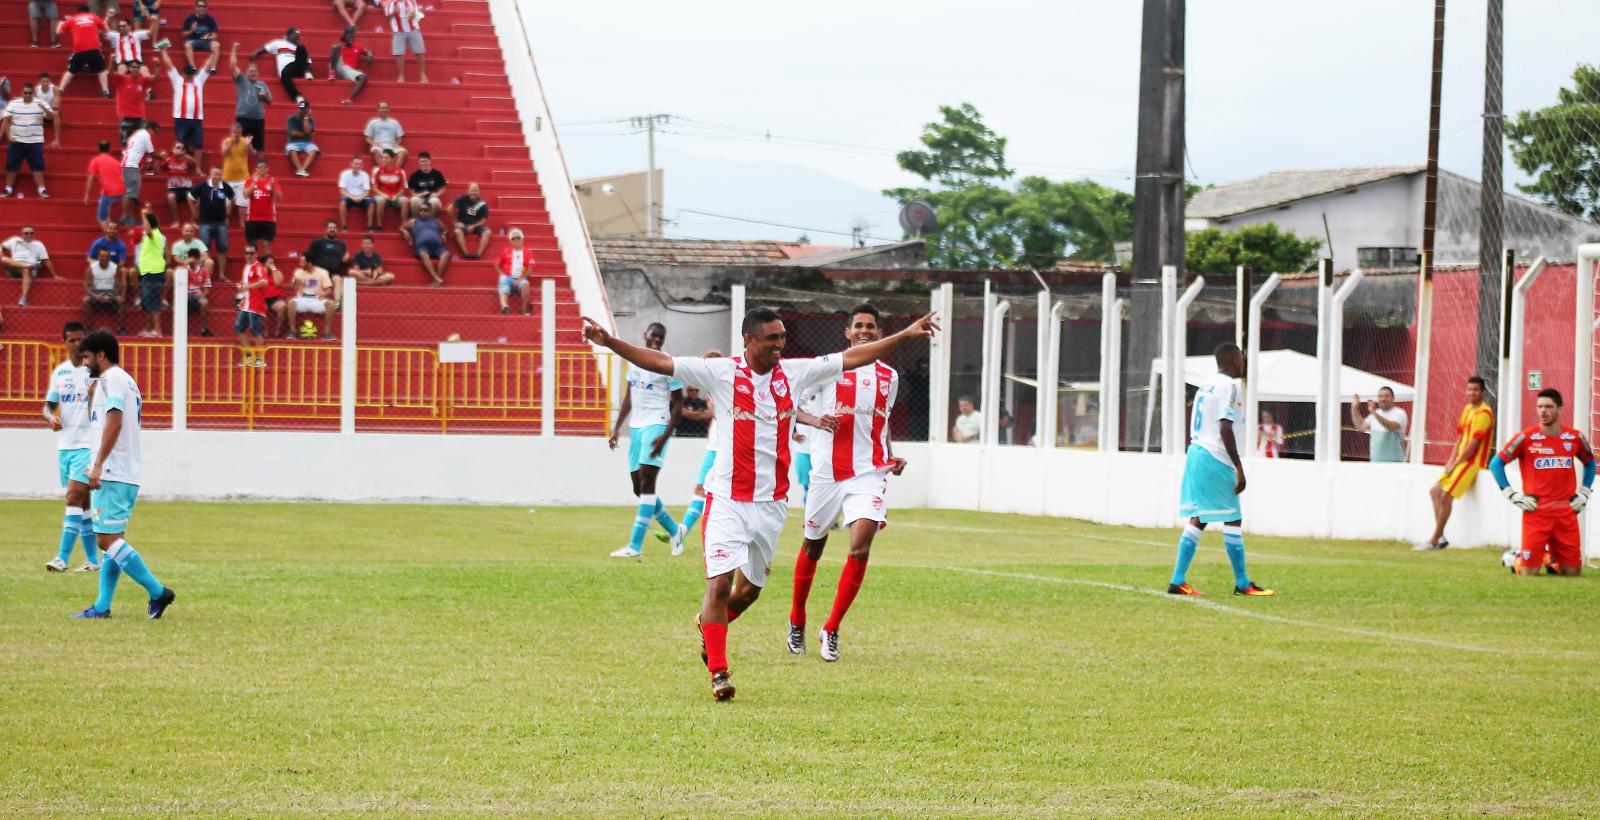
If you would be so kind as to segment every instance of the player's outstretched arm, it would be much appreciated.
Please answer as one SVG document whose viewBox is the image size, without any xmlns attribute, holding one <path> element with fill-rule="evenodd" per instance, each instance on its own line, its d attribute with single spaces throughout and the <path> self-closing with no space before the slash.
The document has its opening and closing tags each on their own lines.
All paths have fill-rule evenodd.
<svg viewBox="0 0 1600 820">
<path fill-rule="evenodd" d="M 584 326 L 582 332 L 585 339 L 591 343 L 609 348 L 627 361 L 645 370 L 664 375 L 672 375 L 674 371 L 673 359 L 665 353 L 629 343 L 614 336 L 608 332 L 598 323 L 587 317 L 583 317 Z"/>
<path fill-rule="evenodd" d="M 935 320 L 935 314 L 931 313 L 922 317 L 906 328 L 894 334 L 871 343 L 851 347 L 842 352 L 843 370 L 850 370 L 875 361 L 885 356 L 906 341 L 915 338 L 929 338 L 940 329 Z"/>
</svg>

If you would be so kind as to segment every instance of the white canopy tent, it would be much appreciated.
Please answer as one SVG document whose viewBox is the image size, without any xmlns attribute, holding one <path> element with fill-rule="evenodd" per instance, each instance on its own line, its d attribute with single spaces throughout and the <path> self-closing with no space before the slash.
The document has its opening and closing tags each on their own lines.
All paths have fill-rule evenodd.
<svg viewBox="0 0 1600 820">
<path fill-rule="evenodd" d="M 1247 374 L 1256 384 L 1259 402 L 1316 402 L 1321 369 L 1317 359 L 1313 356 L 1286 349 L 1261 351 L 1258 372 Z M 1334 398 L 1340 402 L 1348 402 L 1358 395 L 1364 398 L 1375 398 L 1379 388 L 1387 387 L 1394 391 L 1396 402 L 1412 401 L 1416 397 L 1413 387 L 1345 364 L 1341 369 L 1339 394 Z M 1185 357 L 1184 380 L 1187 385 L 1198 386 L 1217 372 L 1215 358 L 1210 354 Z M 1158 383 L 1165 375 L 1165 361 L 1154 358 L 1151 367 L 1149 389 L 1154 396 Z M 1154 402 L 1147 402 L 1143 450 L 1148 450 L 1150 432 L 1153 421 Z"/>
</svg>

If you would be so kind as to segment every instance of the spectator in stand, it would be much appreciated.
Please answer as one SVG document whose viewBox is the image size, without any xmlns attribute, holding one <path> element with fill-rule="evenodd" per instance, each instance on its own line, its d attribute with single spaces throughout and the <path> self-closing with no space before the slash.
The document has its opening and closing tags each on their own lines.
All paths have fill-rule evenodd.
<svg viewBox="0 0 1600 820">
<path fill-rule="evenodd" d="M 245 262 L 240 278 L 237 316 L 234 326 L 240 345 L 244 350 L 241 366 L 265 367 L 265 361 L 260 354 L 263 347 L 267 312 L 266 297 L 267 288 L 271 285 L 271 274 L 257 259 L 255 246 L 247 245 L 243 251 Z"/>
<path fill-rule="evenodd" d="M 50 48 L 59 48 L 60 44 L 56 28 L 59 20 L 59 12 L 55 0 L 28 0 L 28 13 L 31 45 L 34 49 L 40 47 L 39 33 L 42 22 L 50 37 Z"/>
<path fill-rule="evenodd" d="M 179 214 L 180 203 L 187 207 L 191 221 L 196 218 L 196 212 L 189 195 L 191 189 L 195 186 L 198 167 L 194 159 L 189 154 L 183 142 L 177 142 L 170 151 L 158 153 L 158 158 L 162 169 L 167 174 L 166 199 L 172 218 L 171 227 L 176 228 L 181 224 L 182 220 Z"/>
<path fill-rule="evenodd" d="M 338 236 L 339 230 L 337 222 L 329 219 L 325 225 L 325 233 L 311 242 L 303 255 L 312 264 L 324 270 L 329 274 L 333 287 L 333 297 L 336 303 L 342 302 L 342 280 L 351 257 L 346 245 Z"/>
<path fill-rule="evenodd" d="M 509 246 L 503 250 L 497 264 L 499 275 L 497 290 L 501 314 L 509 313 L 509 296 L 513 291 L 521 295 L 524 316 L 531 313 L 530 281 L 535 259 L 531 250 L 525 247 L 523 230 L 514 227 L 507 234 Z"/>
<path fill-rule="evenodd" d="M 331 278 L 326 270 L 314 265 L 303 256 L 293 277 L 291 291 L 296 295 L 288 304 L 288 320 L 291 331 L 297 326 L 300 314 L 313 314 L 322 316 L 322 339 L 331 341 L 337 339 L 331 330 L 331 322 L 337 308 L 332 295 L 333 289 Z"/>
<path fill-rule="evenodd" d="M 381 256 L 376 252 L 374 236 L 368 234 L 362 238 L 360 249 L 354 256 L 347 274 L 361 286 L 378 286 L 391 285 L 395 280 L 395 275 L 384 270 Z"/>
<path fill-rule="evenodd" d="M 958 414 L 952 426 L 950 433 L 950 441 L 956 443 L 980 442 L 982 427 L 982 415 L 976 408 L 974 401 L 970 396 L 961 396 L 958 400 Z"/>
<path fill-rule="evenodd" d="M 301 102 L 304 98 L 297 86 L 296 80 L 313 80 L 311 61 L 307 48 L 301 41 L 301 34 L 298 28 L 289 28 L 283 38 L 272 40 L 254 53 L 253 60 L 270 53 L 275 59 L 277 75 L 290 100 Z"/>
<path fill-rule="evenodd" d="M 447 181 L 443 174 L 432 165 L 430 152 L 425 151 L 418 153 L 418 169 L 408 176 L 408 187 L 413 195 L 410 204 L 410 212 L 419 213 L 425 204 L 431 207 L 436 214 L 442 212 L 447 189 Z"/>
<path fill-rule="evenodd" d="M 309 101 L 302 99 L 298 103 L 298 110 L 287 119 L 286 126 L 286 153 L 294 169 L 294 174 L 299 177 L 309 177 L 309 168 L 321 151 L 314 141 L 316 126 L 315 118 L 311 113 Z"/>
<path fill-rule="evenodd" d="M 329 60 L 329 80 L 345 80 L 353 82 L 353 86 L 342 104 L 352 104 L 355 98 L 364 88 L 368 81 L 368 73 L 362 67 L 370 67 L 373 61 L 370 50 L 356 43 L 357 26 L 353 23 L 345 28 L 340 39 L 333 47 Z"/>
<path fill-rule="evenodd" d="M 481 198 L 480 186 L 475 182 L 468 186 L 466 194 L 457 197 L 453 203 L 455 219 L 453 234 L 459 250 L 466 259 L 473 260 L 479 259 L 487 249 L 491 236 L 487 220 L 489 213 L 487 202 Z M 476 237 L 476 247 L 469 250 L 467 237 L 469 234 Z"/>
<path fill-rule="evenodd" d="M 155 84 L 153 77 L 146 66 L 136 61 L 119 65 L 110 78 L 110 83 L 115 93 L 115 111 L 119 119 L 119 137 L 121 144 L 126 145 L 131 134 L 140 127 L 146 117 L 146 104 Z"/>
<path fill-rule="evenodd" d="M 396 164 L 394 150 L 385 150 L 382 155 L 382 160 L 373 173 L 374 202 L 372 210 L 376 222 L 369 221 L 369 230 L 382 230 L 383 221 L 388 208 L 392 207 L 400 210 L 400 221 L 402 226 L 408 217 L 408 200 L 405 194 L 405 174 Z"/>
<path fill-rule="evenodd" d="M 438 287 L 444 285 L 444 278 L 451 256 L 446 248 L 443 237 L 443 227 L 432 204 L 424 205 L 420 213 L 401 225 L 401 232 L 412 245 L 417 257 L 432 280 L 431 286 Z"/>
<path fill-rule="evenodd" d="M 1366 413 L 1364 419 L 1361 412 L 1362 401 L 1358 395 L 1354 395 L 1350 408 L 1350 418 L 1354 428 L 1370 434 L 1370 461 L 1377 463 L 1399 463 L 1405 461 L 1407 413 L 1395 404 L 1393 389 L 1387 386 L 1379 387 L 1377 401 L 1367 401 L 1365 405 Z"/>
<path fill-rule="evenodd" d="M 35 85 L 35 98 L 55 112 L 54 120 L 56 127 L 54 138 L 50 144 L 52 148 L 60 148 L 61 128 L 62 123 L 59 87 L 54 85 L 48 72 L 40 72 Z"/>
<path fill-rule="evenodd" d="M 159 219 L 147 203 L 142 209 L 145 231 L 135 250 L 140 287 L 140 306 L 147 319 L 146 328 L 138 334 L 142 337 L 157 337 L 161 335 L 160 321 L 167 281 L 166 241 L 159 228 Z"/>
<path fill-rule="evenodd" d="M 234 194 L 222 179 L 222 170 L 213 166 L 206 181 L 190 190 L 190 196 L 196 215 L 199 239 L 216 263 L 216 273 L 219 280 L 227 281 L 226 271 L 228 263 L 228 224 L 234 201 Z"/>
<path fill-rule="evenodd" d="M 198 68 L 194 52 L 201 52 L 208 54 L 205 68 L 208 73 L 212 70 L 216 61 L 217 54 L 214 46 L 219 34 L 219 26 L 216 19 L 209 13 L 207 0 L 196 0 L 193 12 L 184 19 L 182 26 L 182 33 L 185 39 L 185 51 L 190 68 Z M 160 15 L 152 15 L 158 20 Z"/>
<path fill-rule="evenodd" d="M 69 33 L 72 50 L 68 67 L 59 87 L 63 96 L 75 74 L 92 73 L 97 74 L 103 98 L 111 96 L 108 86 L 107 63 L 101 48 L 102 34 L 109 30 L 104 20 L 91 12 L 88 5 L 79 5 L 75 14 L 60 22 L 59 31 Z"/>
<path fill-rule="evenodd" d="M 125 191 L 123 203 L 123 224 L 132 225 L 137 224 L 130 215 L 141 208 L 140 198 L 141 194 L 142 168 L 145 157 L 155 152 L 153 138 L 159 127 L 157 123 L 145 121 L 130 134 L 123 150 L 122 168 Z"/>
<path fill-rule="evenodd" d="M 365 0 L 332 0 L 332 5 L 334 9 L 340 16 L 348 27 L 353 27 L 357 26 L 367 7 Z"/>
<path fill-rule="evenodd" d="M 179 240 L 171 243 L 168 253 L 170 266 L 177 267 L 184 265 L 191 251 L 199 251 L 203 257 L 207 254 L 205 243 L 199 239 L 196 225 L 188 223 L 182 226 Z"/>
<path fill-rule="evenodd" d="M 417 0 L 383 0 L 383 11 L 392 32 L 392 53 L 395 59 L 397 74 L 397 82 L 405 83 L 405 55 L 408 48 L 417 59 L 420 82 L 425 84 L 429 82 L 426 72 L 425 46 L 420 26 L 423 15 Z"/>
<path fill-rule="evenodd" d="M 256 143 L 251 135 L 244 133 L 242 124 L 237 122 L 230 128 L 230 136 L 224 139 L 221 145 L 222 163 L 222 181 L 233 191 L 235 208 L 241 215 L 241 225 L 248 203 L 244 190 L 250 176 L 250 171 L 257 147 L 264 143 Z"/>
<path fill-rule="evenodd" d="M 143 64 L 142 42 L 151 40 L 159 24 L 159 18 L 152 18 L 147 28 L 135 29 L 127 18 L 117 18 L 114 30 L 105 32 L 103 36 L 110 46 L 112 65 L 120 67 L 132 63 Z"/>
<path fill-rule="evenodd" d="M 249 203 L 245 226 L 245 238 L 247 242 L 255 244 L 263 255 L 270 254 L 271 242 L 275 240 L 277 228 L 276 211 L 277 204 L 282 198 L 282 191 L 278 182 L 268 174 L 268 163 L 263 159 L 256 163 L 254 174 L 245 186 L 245 194 Z"/>
<path fill-rule="evenodd" d="M 102 140 L 98 146 L 99 152 L 87 164 L 87 176 L 83 200 L 84 204 L 88 204 L 95 184 L 99 183 L 101 191 L 97 206 L 97 222 L 104 223 L 110 219 L 112 208 L 120 203 L 126 191 L 122 176 L 120 160 L 111 153 L 110 143 Z"/>
<path fill-rule="evenodd" d="M 88 261 L 84 275 L 84 296 L 82 302 L 83 322 L 88 327 L 93 329 L 93 314 L 97 312 L 110 312 L 116 315 L 116 334 L 121 335 L 126 334 L 125 325 L 126 302 L 124 296 L 126 285 L 122 266 L 112 258 L 109 249 L 102 247 L 95 256 Z"/>
<path fill-rule="evenodd" d="M 27 306 L 27 300 L 33 281 L 42 269 L 53 278 L 58 278 L 45 245 L 36 238 L 33 226 L 23 226 L 19 235 L 15 235 L 0 243 L 0 264 L 10 278 L 22 278 L 21 291 L 17 306 Z"/>
<path fill-rule="evenodd" d="M 260 79 L 256 65 L 252 61 L 241 72 L 237 55 L 240 44 L 235 41 L 230 48 L 230 63 L 236 98 L 235 117 L 243 133 L 251 137 L 251 145 L 258 149 L 266 146 L 266 132 L 264 106 L 273 102 L 269 87 Z M 242 184 L 243 180 L 248 174 L 248 164 L 243 169 L 238 181 Z"/>
<path fill-rule="evenodd" d="M 372 178 L 364 169 L 364 160 L 359 157 L 353 157 L 348 168 L 341 173 L 338 182 L 340 192 L 339 211 L 340 231 L 348 231 L 348 209 L 354 207 L 362 210 L 366 213 L 367 231 L 373 230 L 376 221 L 374 217 L 374 199 L 372 195 Z"/>
<path fill-rule="evenodd" d="M 402 145 L 405 132 L 400 122 L 390 116 L 390 108 L 388 102 L 380 102 L 377 109 L 378 115 L 367 123 L 364 129 L 364 136 L 375 166 L 384 161 L 384 151 L 393 151 L 398 165 L 403 167 L 409 155 L 407 149 Z"/>
<path fill-rule="evenodd" d="M 274 257 L 270 254 L 263 253 L 258 255 L 258 259 L 269 275 L 269 282 L 264 288 L 264 303 L 268 312 L 270 324 L 268 334 L 269 338 L 291 338 L 292 326 L 285 330 L 288 314 L 288 306 L 287 292 L 283 287 L 287 283 L 283 274 L 276 266 Z M 255 245 L 246 246 L 254 251 Z"/>
<path fill-rule="evenodd" d="M 200 327 L 199 336 L 210 337 L 214 335 L 208 325 L 209 295 L 212 285 L 212 261 L 204 257 L 199 249 L 191 248 L 182 263 L 174 266 L 175 275 L 181 275 L 187 286 L 187 308 L 192 317 L 192 322 Z"/>
<path fill-rule="evenodd" d="M 133 17 L 136 24 L 149 20 L 160 21 L 160 11 L 159 0 L 130 0 L 133 8 Z M 107 0 L 108 5 L 115 0 Z"/>
<path fill-rule="evenodd" d="M 204 88 L 212 67 L 220 54 L 210 51 L 208 61 L 202 70 L 192 65 L 184 67 L 181 72 L 174 66 L 167 51 L 161 50 L 160 54 L 167 68 L 167 74 L 173 90 L 174 137 L 185 144 L 190 151 L 203 161 L 203 147 Z"/>
<path fill-rule="evenodd" d="M 100 223 L 102 234 L 92 242 L 86 255 L 87 259 L 92 260 L 96 258 L 101 250 L 106 250 L 114 262 L 120 264 L 129 260 L 131 255 L 127 245 L 118 234 L 117 224 L 108 219 Z"/>
<path fill-rule="evenodd" d="M 1281 458 L 1286 441 L 1285 431 L 1282 425 L 1276 422 L 1272 413 L 1266 410 L 1261 410 L 1256 443 L 1258 456 L 1269 458 Z"/>
<path fill-rule="evenodd" d="M 44 179 L 45 166 L 44 155 L 44 124 L 48 121 L 54 125 L 59 142 L 59 124 L 55 122 L 55 112 L 34 97 L 34 84 L 24 84 L 21 96 L 7 102 L 0 116 L 0 140 L 8 136 L 11 142 L 8 146 L 5 167 L 6 171 L 4 197 L 20 196 L 13 188 L 17 174 L 23 162 L 27 163 L 41 198 L 49 198 Z"/>
</svg>

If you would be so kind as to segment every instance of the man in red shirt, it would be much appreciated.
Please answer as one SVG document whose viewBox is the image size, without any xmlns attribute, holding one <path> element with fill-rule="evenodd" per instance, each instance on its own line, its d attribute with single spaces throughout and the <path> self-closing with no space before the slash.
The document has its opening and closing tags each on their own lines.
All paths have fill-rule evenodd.
<svg viewBox="0 0 1600 820">
<path fill-rule="evenodd" d="M 503 250 L 495 266 L 499 273 L 497 288 L 501 314 L 509 313 L 509 296 L 514 291 L 520 295 L 523 305 L 523 315 L 531 314 L 530 281 L 535 261 L 533 251 L 524 245 L 524 232 L 514 227 L 507 235 L 509 246 Z"/>
<path fill-rule="evenodd" d="M 101 50 L 102 35 L 110 29 L 102 18 L 93 13 L 87 4 L 77 6 L 77 13 L 63 20 L 58 28 L 59 32 L 70 36 L 72 52 L 67 70 L 60 84 L 60 90 L 63 97 L 74 75 L 80 73 L 95 73 L 98 77 L 102 96 L 109 98 L 107 66 L 104 54 Z"/>
<path fill-rule="evenodd" d="M 100 152 L 88 162 L 87 177 L 83 202 L 87 205 L 96 180 L 100 183 L 101 191 L 97 208 L 97 222 L 104 224 L 109 218 L 111 209 L 121 201 L 126 191 L 120 159 L 111 154 L 109 141 L 101 141 L 98 146 Z"/>
<path fill-rule="evenodd" d="M 351 104 L 368 83 L 368 74 L 363 70 L 363 66 L 369 66 L 373 63 L 371 51 L 356 42 L 357 27 L 352 23 L 344 29 L 340 39 L 333 47 L 329 60 L 329 80 L 339 79 L 353 82 L 353 87 L 343 104 Z"/>
<path fill-rule="evenodd" d="M 1538 575 L 1542 569 L 1553 575 L 1579 576 L 1583 563 L 1579 517 L 1591 494 L 1596 471 L 1594 455 L 1584 434 L 1560 423 L 1562 396 L 1556 389 L 1545 389 L 1538 394 L 1536 406 L 1539 424 L 1517 434 L 1489 461 L 1489 469 L 1506 498 L 1523 513 L 1521 551 L 1509 550 L 1502 560 L 1517 575 Z M 1511 488 L 1505 472 L 1505 463 L 1518 460 L 1523 492 Z M 1573 470 L 1581 463 L 1585 480 L 1579 488 Z"/>
<path fill-rule="evenodd" d="M 402 225 L 408 220 L 408 199 L 405 195 L 406 175 L 396 162 L 396 152 L 386 148 L 382 153 L 382 162 L 374 171 L 372 175 L 375 204 L 374 208 L 377 221 L 372 230 L 382 230 L 382 224 L 387 208 L 392 207 L 400 211 L 400 224 Z"/>
<path fill-rule="evenodd" d="M 241 274 L 238 298 L 238 313 L 234 326 L 241 347 L 244 351 L 241 366 L 263 367 L 265 362 L 261 355 L 264 344 L 264 332 L 266 321 L 266 290 L 273 283 L 268 269 L 258 261 L 254 245 L 247 245 L 244 249 L 245 268 Z"/>
<path fill-rule="evenodd" d="M 120 119 L 119 132 L 121 143 L 126 144 L 129 135 L 139 128 L 145 118 L 147 98 L 154 86 L 154 80 L 148 68 L 137 62 L 119 65 L 110 78 L 110 83 L 115 95 L 115 112 Z"/>
<path fill-rule="evenodd" d="M 255 244 L 264 258 L 271 253 L 271 243 L 276 237 L 276 205 L 282 198 L 282 191 L 279 183 L 268 174 L 268 162 L 263 159 L 257 162 L 253 177 L 246 182 L 244 191 L 248 201 L 248 207 L 245 229 L 246 242 Z"/>
</svg>

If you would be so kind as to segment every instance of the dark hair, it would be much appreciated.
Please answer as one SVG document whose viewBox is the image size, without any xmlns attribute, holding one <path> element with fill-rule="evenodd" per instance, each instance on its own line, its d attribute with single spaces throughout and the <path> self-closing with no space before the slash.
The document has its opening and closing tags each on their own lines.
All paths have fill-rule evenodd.
<svg viewBox="0 0 1600 820">
<path fill-rule="evenodd" d="M 325 223 L 325 227 L 328 225 L 332 225 L 337 226 L 339 223 L 334 219 L 329 218 Z"/>
<path fill-rule="evenodd" d="M 1393 396 L 1394 392 L 1392 388 L 1388 386 L 1381 386 L 1378 391 L 1381 395 L 1382 392 L 1387 391 Z"/>
<path fill-rule="evenodd" d="M 759 307 L 748 310 L 742 322 L 741 331 L 742 335 L 754 335 L 755 331 L 765 324 L 775 321 L 781 321 L 781 317 L 775 310 L 765 307 Z"/>
<path fill-rule="evenodd" d="M 51 76 L 48 71 L 43 71 L 38 74 L 40 79 L 44 79 L 48 80 Z"/>
<path fill-rule="evenodd" d="M 63 324 L 62 335 L 64 340 L 68 334 L 75 332 L 82 332 L 86 330 L 85 325 L 77 321 L 70 321 Z M 107 250 L 103 248 L 101 250 Z"/>
<path fill-rule="evenodd" d="M 110 145 L 109 141 L 103 140 L 98 143 L 98 150 L 103 153 L 108 153 L 110 150 Z"/>
<path fill-rule="evenodd" d="M 388 157 L 393 157 L 397 156 L 396 152 L 392 149 L 387 149 L 387 148 L 382 151 L 383 156 Z"/>
<path fill-rule="evenodd" d="M 964 401 L 976 407 L 976 401 L 969 395 L 963 395 L 958 397 L 957 401 L 958 403 Z"/>
<path fill-rule="evenodd" d="M 1564 406 L 1562 395 L 1557 389 L 1551 388 L 1547 388 L 1542 390 L 1538 393 L 1536 398 L 1549 398 L 1555 403 L 1558 408 Z"/>
<path fill-rule="evenodd" d="M 417 156 L 418 160 L 425 159 L 431 159 L 431 153 L 427 151 L 419 152 Z"/>
<path fill-rule="evenodd" d="M 1480 375 L 1473 375 L 1467 379 L 1467 384 L 1473 384 L 1486 389 L 1486 382 Z"/>
<path fill-rule="evenodd" d="M 275 262 L 275 257 L 269 253 L 258 256 L 258 261 L 263 263 L 270 262 Z"/>
<path fill-rule="evenodd" d="M 80 351 L 90 356 L 101 352 L 111 363 L 116 364 L 120 362 L 120 350 L 117 338 L 109 332 L 102 330 L 98 330 L 88 334 L 79 345 Z"/>
<path fill-rule="evenodd" d="M 848 316 L 853 319 L 854 315 L 863 314 L 871 315 L 878 324 L 882 325 L 882 315 L 878 308 L 870 303 L 861 303 L 850 310 Z"/>
<path fill-rule="evenodd" d="M 665 335 L 667 331 L 666 327 L 661 322 L 651 322 L 645 329 L 646 333 L 659 329 L 662 334 Z"/>
<path fill-rule="evenodd" d="M 1224 342 L 1216 346 L 1214 350 L 1214 357 L 1218 365 L 1222 364 L 1233 356 L 1241 352 L 1238 346 L 1230 342 Z"/>
<path fill-rule="evenodd" d="M 33 90 L 35 87 L 34 83 L 29 82 L 22 85 L 23 90 Z"/>
<path fill-rule="evenodd" d="M 201 255 L 199 249 L 191 248 L 186 254 L 188 258 L 197 258 Z"/>
<path fill-rule="evenodd" d="M 77 12 L 91 12 L 91 7 L 87 4 L 81 4 L 77 6 Z"/>
<path fill-rule="evenodd" d="M 142 120 L 140 127 L 152 131 L 159 130 L 159 123 L 151 120 Z"/>
</svg>

